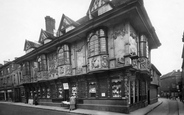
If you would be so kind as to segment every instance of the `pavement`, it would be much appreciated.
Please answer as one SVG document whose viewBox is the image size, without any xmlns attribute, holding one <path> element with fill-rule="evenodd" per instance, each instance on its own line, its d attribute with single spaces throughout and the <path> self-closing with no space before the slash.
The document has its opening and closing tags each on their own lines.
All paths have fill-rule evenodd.
<svg viewBox="0 0 184 115">
<path fill-rule="evenodd" d="M 81 109 L 79 108 L 75 110 L 69 111 L 70 110 L 64 107 L 47 106 L 41 105 L 33 105 L 22 103 L 1 101 L 0 103 L 12 104 L 22 106 L 32 107 L 35 108 L 46 109 L 50 110 L 63 111 L 68 112 L 81 114 L 92 115 L 145 115 L 147 114 L 157 107 L 163 103 L 163 99 L 161 97 L 160 99 L 159 97 L 158 102 L 155 103 L 147 106 L 147 107 L 142 108 L 129 113 L 129 114 L 118 113 L 114 112 L 101 111 L 93 110 Z M 181 114 L 179 115 L 184 115 L 184 104 L 182 102 L 178 101 L 180 103 L 178 103 L 180 112 Z"/>
<path fill-rule="evenodd" d="M 179 115 L 184 115 L 184 103 L 178 100 L 177 99 L 178 103 L 179 111 Z"/>
</svg>

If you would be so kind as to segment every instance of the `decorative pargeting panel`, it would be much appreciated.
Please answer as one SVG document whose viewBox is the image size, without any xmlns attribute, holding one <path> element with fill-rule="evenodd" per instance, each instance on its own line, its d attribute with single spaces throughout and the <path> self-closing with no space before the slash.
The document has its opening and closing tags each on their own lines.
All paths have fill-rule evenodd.
<svg viewBox="0 0 184 115">
<path fill-rule="evenodd" d="M 58 75 L 57 64 L 58 66 L 57 61 L 56 53 L 51 53 L 53 54 L 48 55 L 48 69 L 49 75 L 49 79 L 54 79 L 58 77 Z"/>
<path fill-rule="evenodd" d="M 44 80 L 48 80 L 49 76 L 48 71 L 40 71 L 42 72 L 38 72 L 37 75 L 37 80 L 39 81 Z"/>
<path fill-rule="evenodd" d="M 58 77 L 66 76 L 71 75 L 72 71 L 71 73 L 71 65 L 64 65 L 62 66 L 58 66 Z"/>
<path fill-rule="evenodd" d="M 108 56 L 106 55 L 99 55 L 101 56 L 96 56 L 89 59 L 89 65 L 88 68 L 89 66 L 89 71 L 91 71 L 103 69 L 108 69 Z"/>
<path fill-rule="evenodd" d="M 31 76 L 33 79 L 32 83 L 33 82 L 37 82 L 37 76 L 38 78 L 37 74 L 39 70 L 38 65 L 38 63 L 36 62 L 32 62 L 31 71 Z"/>
<path fill-rule="evenodd" d="M 142 70 L 146 70 L 149 71 L 150 67 L 150 63 L 149 59 L 145 58 L 139 58 L 140 66 L 141 71 Z"/>
<path fill-rule="evenodd" d="M 131 27 L 129 23 L 125 23 L 127 24 L 121 24 L 114 27 L 113 31 L 112 36 L 114 43 L 114 52 L 116 60 L 116 66 L 124 66 L 132 64 L 131 60 L 128 58 L 126 57 L 137 56 L 138 49 L 138 45 L 137 44 L 138 38 L 136 33 L 132 27 Z"/>
<path fill-rule="evenodd" d="M 76 74 L 83 74 L 84 73 L 83 69 L 83 65 L 84 66 L 86 62 L 85 61 L 85 45 L 84 41 L 79 41 L 81 42 L 78 42 L 75 49 L 77 50 L 75 50 L 76 52 Z"/>
</svg>

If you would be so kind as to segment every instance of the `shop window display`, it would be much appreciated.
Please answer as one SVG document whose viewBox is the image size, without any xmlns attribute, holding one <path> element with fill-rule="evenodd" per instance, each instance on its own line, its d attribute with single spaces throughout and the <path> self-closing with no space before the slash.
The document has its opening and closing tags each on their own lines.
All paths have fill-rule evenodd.
<svg viewBox="0 0 184 115">
<path fill-rule="evenodd" d="M 33 98 L 33 91 L 30 91 L 30 98 Z"/>
<path fill-rule="evenodd" d="M 38 97 L 39 99 L 41 96 L 41 92 L 39 87 L 37 91 Z"/>
<path fill-rule="evenodd" d="M 112 79 L 112 97 L 117 98 L 117 97 L 121 97 L 121 80 L 119 79 Z"/>
<path fill-rule="evenodd" d="M 72 94 L 73 96 L 77 96 L 77 88 L 75 83 L 73 83 L 72 86 Z"/>
<path fill-rule="evenodd" d="M 58 87 L 58 98 L 63 98 L 63 95 L 62 84 L 59 84 Z"/>
<path fill-rule="evenodd" d="M 47 97 L 45 96 L 46 92 L 45 94 L 46 90 L 44 86 L 42 89 L 42 98 L 43 98 Z"/>
<path fill-rule="evenodd" d="M 50 88 L 48 86 L 47 91 L 47 98 L 50 98 Z"/>
<path fill-rule="evenodd" d="M 96 97 L 96 82 L 89 82 L 89 97 Z"/>
</svg>

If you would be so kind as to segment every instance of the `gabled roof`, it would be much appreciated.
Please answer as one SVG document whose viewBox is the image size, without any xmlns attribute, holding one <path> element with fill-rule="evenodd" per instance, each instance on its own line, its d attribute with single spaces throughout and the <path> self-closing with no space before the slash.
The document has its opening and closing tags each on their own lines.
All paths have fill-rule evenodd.
<svg viewBox="0 0 184 115">
<path fill-rule="evenodd" d="M 39 39 L 39 43 L 43 44 L 44 40 L 47 39 L 52 39 L 50 40 L 54 39 L 54 35 L 48 32 L 43 30 L 42 28 L 41 30 Z"/>
<path fill-rule="evenodd" d="M 24 51 L 26 51 L 32 48 L 38 48 L 40 45 L 31 41 L 27 40 L 25 40 Z"/>
<path fill-rule="evenodd" d="M 181 71 L 178 70 L 178 71 L 173 70 L 173 71 L 166 74 L 162 76 L 161 75 L 161 79 L 163 79 L 169 77 L 177 76 L 181 76 Z"/>
<path fill-rule="evenodd" d="M 92 0 L 88 9 L 87 14 L 87 15 L 89 18 L 90 19 L 95 18 L 93 16 L 95 15 L 98 10 L 98 9 L 107 4 L 108 4 L 113 8 L 114 7 L 113 3 L 109 0 Z"/>
<path fill-rule="evenodd" d="M 109 3 L 110 0 L 92 0 L 89 7 L 89 11 L 92 12 L 96 10 L 102 6 L 107 3 Z"/>
<path fill-rule="evenodd" d="M 61 31 L 65 29 L 70 26 L 72 26 L 76 27 L 80 25 L 79 23 L 74 21 L 65 15 L 63 13 L 61 20 L 58 30 L 59 31 Z"/>
</svg>

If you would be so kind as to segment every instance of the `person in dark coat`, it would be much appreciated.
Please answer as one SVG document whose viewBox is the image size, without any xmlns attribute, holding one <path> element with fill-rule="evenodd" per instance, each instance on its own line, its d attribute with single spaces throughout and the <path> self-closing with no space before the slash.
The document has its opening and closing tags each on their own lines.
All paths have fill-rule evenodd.
<svg viewBox="0 0 184 115">
<path fill-rule="evenodd" d="M 33 102 L 35 105 L 38 105 L 38 98 L 37 94 L 35 94 Z"/>
</svg>

